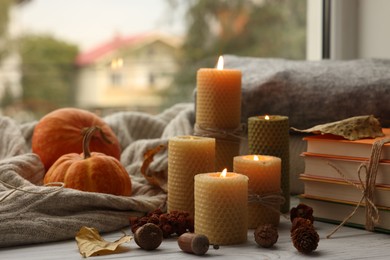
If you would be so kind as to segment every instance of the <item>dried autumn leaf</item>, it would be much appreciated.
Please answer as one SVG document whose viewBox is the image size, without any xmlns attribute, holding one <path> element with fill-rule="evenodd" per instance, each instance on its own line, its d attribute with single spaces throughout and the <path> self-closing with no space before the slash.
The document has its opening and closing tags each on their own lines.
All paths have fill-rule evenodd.
<svg viewBox="0 0 390 260">
<path fill-rule="evenodd" d="M 84 258 L 95 255 L 98 255 L 108 253 L 112 253 L 117 251 L 119 245 L 124 244 L 122 243 L 129 242 L 133 237 L 126 235 L 122 236 L 121 238 L 113 242 L 109 242 L 104 240 L 96 229 L 91 227 L 82 227 L 76 235 L 75 239 L 76 239 L 80 253 Z"/>
<path fill-rule="evenodd" d="M 370 114 L 366 116 L 357 116 L 334 122 L 318 125 L 308 129 L 301 130 L 291 127 L 292 130 L 305 133 L 324 134 L 331 134 L 341 136 L 349 140 L 356 140 L 364 138 L 374 138 L 384 136 L 380 122 L 380 121 Z"/>
<path fill-rule="evenodd" d="M 149 171 L 149 175 L 148 173 L 148 169 L 149 165 L 153 162 L 154 155 L 167 147 L 164 145 L 158 145 L 158 146 L 145 152 L 144 156 L 144 160 L 143 163 L 141 167 L 141 172 L 145 178 L 151 185 L 159 187 L 165 191 L 166 191 L 166 183 L 167 181 L 166 176 L 164 171 L 160 171 L 156 172 Z"/>
</svg>

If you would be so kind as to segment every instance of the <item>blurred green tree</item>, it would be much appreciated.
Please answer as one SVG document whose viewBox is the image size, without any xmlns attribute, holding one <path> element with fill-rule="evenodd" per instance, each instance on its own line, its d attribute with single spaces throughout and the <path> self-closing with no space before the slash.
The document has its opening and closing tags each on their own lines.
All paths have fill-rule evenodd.
<svg viewBox="0 0 390 260">
<path fill-rule="evenodd" d="M 56 39 L 51 36 L 37 35 L 26 35 L 20 38 L 20 53 L 22 61 L 22 71 L 23 103 L 26 109 L 34 112 L 38 117 L 58 107 L 71 106 L 74 104 L 74 80 L 76 77 L 76 69 L 74 61 L 78 53 L 78 46 Z"/>
<path fill-rule="evenodd" d="M 16 39 L 9 38 L 8 33 L 8 27 L 10 16 L 10 9 L 15 5 L 26 4 L 32 0 L 0 0 L 0 61 L 6 55 L 9 50 L 16 48 L 20 55 L 22 62 L 21 66 L 22 74 L 22 87 L 23 91 L 22 100 L 15 99 L 12 95 L 10 89 L 6 88 L 1 99 L 2 107 L 15 105 L 19 107 L 22 103 L 22 108 L 30 112 L 34 113 L 37 118 L 56 108 L 66 106 L 70 106 L 74 104 L 74 82 L 76 71 L 74 60 L 78 52 L 78 47 L 74 45 L 58 40 L 50 36 L 26 35 Z"/>
<path fill-rule="evenodd" d="M 4 58 L 6 58 L 12 51 L 16 51 L 16 45 L 14 41 L 9 34 L 10 13 L 11 9 L 14 5 L 18 5 L 26 3 L 31 0 L 0 0 L 0 64 L 2 64 Z M 3 110 L 17 102 L 17 98 L 14 95 L 8 80 L 3 78 L 0 84 L 1 89 L 0 96 L 0 109 Z"/>
<path fill-rule="evenodd" d="M 10 16 L 10 10 L 13 5 L 23 4 L 28 2 L 32 0 L 1 0 L 0 3 L 0 62 L 2 59 L 7 54 L 7 50 L 9 45 L 8 31 L 8 27 Z"/>
<path fill-rule="evenodd" d="M 304 59 L 306 47 L 306 0 L 190 0 L 186 1 L 172 0 L 167 0 L 173 11 L 184 7 L 186 14 L 186 33 L 179 62 L 179 70 L 176 74 L 173 86 L 164 94 L 167 98 L 166 107 L 174 103 L 192 100 L 192 93 L 196 85 L 196 71 L 201 67 L 214 67 L 219 55 L 228 54 L 257 57 L 273 57 L 295 59 Z"/>
<path fill-rule="evenodd" d="M 8 84 L 6 82 L 4 85 L 4 89 L 2 95 L 0 99 L 0 108 L 5 108 L 10 105 L 14 103 L 15 101 L 14 95 L 13 94 Z"/>
<path fill-rule="evenodd" d="M 9 11 L 12 5 L 13 0 L 3 0 L 1 1 L 0 2 L 0 61 L 3 59 L 6 53 L 6 45 L 7 33 L 9 18 Z"/>
</svg>

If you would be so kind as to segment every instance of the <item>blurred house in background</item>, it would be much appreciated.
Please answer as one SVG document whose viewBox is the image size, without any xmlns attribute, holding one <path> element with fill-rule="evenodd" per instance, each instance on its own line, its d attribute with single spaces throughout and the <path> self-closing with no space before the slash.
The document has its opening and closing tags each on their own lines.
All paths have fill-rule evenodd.
<svg viewBox="0 0 390 260">
<path fill-rule="evenodd" d="M 103 111 L 105 113 L 117 110 L 124 110 L 141 111 L 151 113 L 158 113 L 162 100 L 161 92 L 170 86 L 173 80 L 173 76 L 177 70 L 177 61 L 176 59 L 180 49 L 180 39 L 156 32 L 151 32 L 133 36 L 125 37 L 118 35 L 106 43 L 104 43 L 91 50 L 79 54 L 77 58 L 76 63 L 79 68 L 76 83 L 76 106 L 90 110 Z"/>
</svg>

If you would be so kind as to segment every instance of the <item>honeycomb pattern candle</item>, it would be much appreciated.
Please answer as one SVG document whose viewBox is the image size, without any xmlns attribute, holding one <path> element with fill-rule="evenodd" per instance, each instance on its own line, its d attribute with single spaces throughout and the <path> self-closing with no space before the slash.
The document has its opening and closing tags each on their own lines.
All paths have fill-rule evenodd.
<svg viewBox="0 0 390 260">
<path fill-rule="evenodd" d="M 269 155 L 281 158 L 281 188 L 286 202 L 281 206 L 281 212 L 286 213 L 289 211 L 290 205 L 289 164 L 289 121 L 287 116 L 272 115 L 274 116 L 256 116 L 248 118 L 248 146 L 250 154 L 256 154 Z"/>
<path fill-rule="evenodd" d="M 247 223 L 248 181 L 248 177 L 244 175 L 226 171 L 226 169 L 222 172 L 199 174 L 195 176 L 195 233 L 206 235 L 209 239 L 210 243 L 222 245 L 240 244 L 247 241 L 247 231 L 248 227 Z"/>
<path fill-rule="evenodd" d="M 168 200 L 167 204 L 169 213 L 174 210 L 187 211 L 193 216 L 194 214 L 194 176 L 199 173 L 215 171 L 215 140 L 216 139 L 196 136 L 177 136 L 170 139 L 168 145 Z"/>
<path fill-rule="evenodd" d="M 222 139 L 216 138 L 216 171 L 221 171 L 226 168 L 230 171 L 233 171 L 233 158 L 238 155 L 239 155 L 240 147 L 240 140 L 232 140 Z"/>
<path fill-rule="evenodd" d="M 194 131 L 196 135 L 207 136 L 211 136 L 217 139 L 216 146 L 217 154 L 216 169 L 221 170 L 226 167 L 231 171 L 232 165 L 233 157 L 239 154 L 239 146 L 240 140 L 236 138 L 221 138 L 218 135 L 219 132 L 232 132 L 240 127 L 241 115 L 241 79 L 242 75 L 240 70 L 230 69 L 223 69 L 223 57 L 221 56 L 218 62 L 217 68 L 202 68 L 198 70 L 197 75 L 196 117 L 196 125 L 201 132 Z"/>
<path fill-rule="evenodd" d="M 277 202 L 280 201 L 281 177 L 281 159 L 273 156 L 253 155 L 244 155 L 234 157 L 234 172 L 246 175 L 249 179 L 248 187 L 250 196 L 251 195 L 267 196 L 273 200 L 269 201 L 265 201 L 266 205 L 259 203 L 259 201 L 255 201 L 248 204 L 248 228 L 256 228 L 260 225 L 268 224 L 272 224 L 275 226 L 279 226 L 280 214 L 280 204 Z"/>
</svg>

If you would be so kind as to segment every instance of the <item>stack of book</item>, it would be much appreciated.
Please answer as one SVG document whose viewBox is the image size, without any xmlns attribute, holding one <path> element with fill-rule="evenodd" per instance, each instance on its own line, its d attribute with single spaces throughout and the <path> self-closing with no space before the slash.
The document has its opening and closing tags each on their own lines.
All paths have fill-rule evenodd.
<svg viewBox="0 0 390 260">
<path fill-rule="evenodd" d="M 359 166 L 363 163 L 368 163 L 371 153 L 373 143 L 383 138 L 390 137 L 390 128 L 382 128 L 383 132 L 386 136 L 373 139 L 363 139 L 352 141 L 347 140 L 343 138 L 328 134 L 308 136 L 303 139 L 307 142 L 307 151 L 302 154 L 305 164 L 305 170 L 299 177 L 303 181 L 304 187 L 304 193 L 300 195 L 300 202 L 312 207 L 314 211 L 314 215 L 317 220 L 326 222 L 339 223 L 343 221 L 355 208 L 362 197 L 362 190 L 352 184 L 361 185 L 361 182 L 365 183 L 366 171 L 361 170 L 360 179 L 358 172 Z M 374 194 L 374 202 L 379 211 L 379 222 L 375 226 L 375 230 L 388 233 L 390 232 L 390 142 L 383 146 L 376 179 L 376 186 Z M 364 228 L 365 222 L 365 203 L 358 208 L 356 213 L 348 221 L 346 225 Z"/>
</svg>

